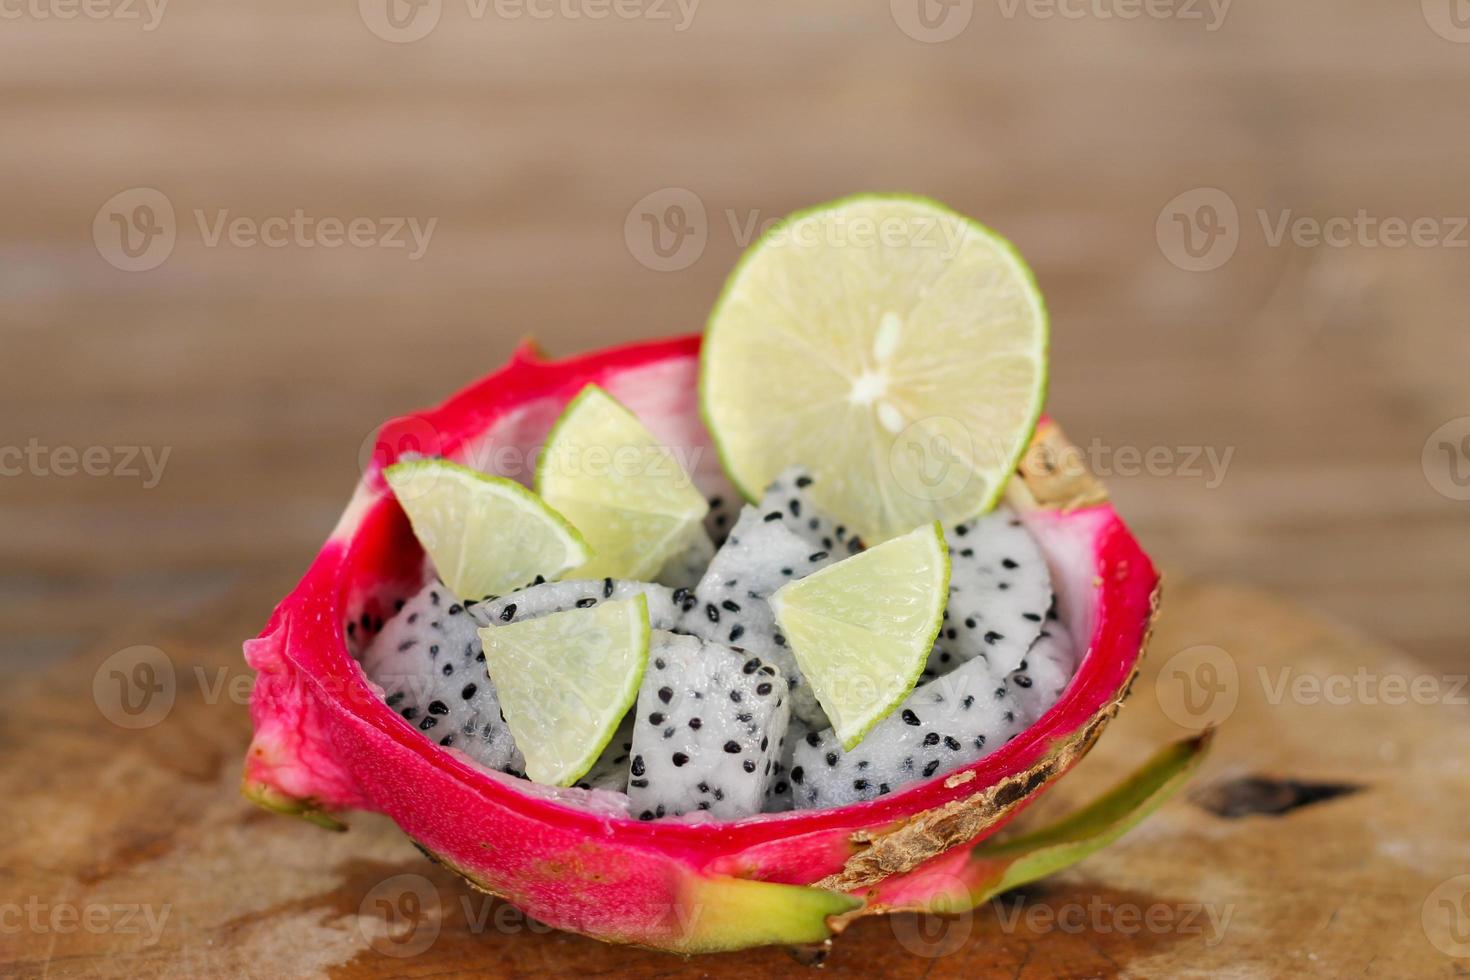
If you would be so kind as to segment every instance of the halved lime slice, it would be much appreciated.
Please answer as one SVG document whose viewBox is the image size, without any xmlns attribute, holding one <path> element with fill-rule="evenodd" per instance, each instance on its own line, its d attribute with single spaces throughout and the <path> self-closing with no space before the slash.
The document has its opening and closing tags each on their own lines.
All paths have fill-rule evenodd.
<svg viewBox="0 0 1470 980">
<path fill-rule="evenodd" d="M 587 609 L 580 608 L 507 625 L 480 628 L 487 664 L 509 729 L 526 760 L 526 772 L 531 780 L 547 785 L 570 786 L 588 772 L 603 751 L 636 698 L 647 659 L 650 635 L 646 598 L 641 595 L 629 600 L 609 601 Z"/>
<path fill-rule="evenodd" d="M 552 579 L 590 559 L 593 552 L 574 526 L 532 492 L 511 480 L 487 475 L 448 460 L 434 459 L 398 463 L 387 468 L 383 474 L 409 518 L 415 534 L 447 586 L 461 599 L 476 599 L 526 586 L 538 575 Z"/>
<path fill-rule="evenodd" d="M 729 279 L 709 319 L 701 357 L 701 407 L 730 476 L 750 500 L 789 465 L 804 464 L 813 471 L 815 501 L 872 541 L 882 541 L 933 519 L 954 524 L 994 506 L 1027 443 L 1042 408 L 1046 378 L 1048 318 L 1032 273 L 1011 245 L 988 229 L 929 200 L 899 196 L 863 196 L 828 204 L 785 219 L 748 250 Z"/>
<path fill-rule="evenodd" d="M 811 685 L 845 749 L 851 750 L 874 725 L 905 700 L 919 676 L 940 628 L 948 597 L 949 557 L 941 526 L 935 521 L 779 588 L 768 601 L 804 675 Z"/>
<path fill-rule="evenodd" d="M 651 580 L 671 554 L 688 544 L 689 536 L 703 519 L 709 505 L 680 464 L 671 447 L 660 444 L 638 419 L 600 387 L 588 385 L 571 401 L 551 431 L 537 469 L 536 485 L 543 498 L 581 529 L 594 548 L 595 558 L 576 571 L 576 578 L 619 578 Z"/>
</svg>

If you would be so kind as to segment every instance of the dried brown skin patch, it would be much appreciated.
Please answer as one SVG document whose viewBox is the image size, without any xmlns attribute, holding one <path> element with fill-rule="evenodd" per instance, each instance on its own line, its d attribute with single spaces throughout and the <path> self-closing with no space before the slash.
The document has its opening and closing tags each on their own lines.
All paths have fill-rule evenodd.
<svg viewBox="0 0 1470 980">
<path fill-rule="evenodd" d="M 1191 801 L 1204 810 L 1226 819 L 1237 819 L 1254 814 L 1281 816 L 1299 808 L 1359 792 L 1365 788 L 1363 784 L 1345 783 L 1322 783 L 1255 775 L 1212 784 L 1191 794 Z"/>
<path fill-rule="evenodd" d="M 1072 444 L 1058 426 L 1048 421 L 1039 425 L 1018 466 L 1018 475 L 1038 506 L 1067 511 L 1103 503 L 1109 499 L 1106 488 L 1088 471 L 1080 449 Z"/>
<path fill-rule="evenodd" d="M 1156 588 L 1151 598 L 1150 614 L 1138 662 L 1114 698 L 1099 708 L 1087 724 L 1055 743 L 1047 756 L 1028 767 L 972 795 L 914 815 L 889 830 L 878 832 L 866 831 L 853 834 L 850 840 L 861 849 L 846 862 L 842 871 L 814 883 L 814 887 L 853 893 L 870 888 L 891 875 L 903 874 L 951 848 L 968 843 L 1019 808 L 1050 781 L 1068 770 L 1092 748 L 1105 726 L 1115 716 L 1129 694 L 1157 617 L 1162 592 Z M 879 913 L 877 908 L 862 908 L 853 915 Z"/>
<path fill-rule="evenodd" d="M 1065 772 L 1088 752 L 1129 695 L 1154 629 L 1161 601 L 1161 587 L 1154 588 L 1138 658 L 1131 673 L 1114 698 L 1099 708 L 1087 724 L 1054 743 L 1048 755 L 1027 768 L 960 800 L 913 815 L 889 829 L 854 833 L 849 839 L 861 849 L 848 860 L 840 872 L 814 883 L 815 887 L 848 892 L 866 890 L 891 875 L 903 874 L 953 847 L 966 844 L 1013 813 L 1052 780 Z M 1019 482 L 1032 507 L 1069 510 L 1107 502 L 1106 488 L 1088 471 L 1081 453 L 1053 422 L 1040 423 L 1018 467 Z M 875 907 L 857 910 L 853 916 L 883 911 Z M 945 784 L 958 785 L 961 781 L 951 774 Z"/>
</svg>

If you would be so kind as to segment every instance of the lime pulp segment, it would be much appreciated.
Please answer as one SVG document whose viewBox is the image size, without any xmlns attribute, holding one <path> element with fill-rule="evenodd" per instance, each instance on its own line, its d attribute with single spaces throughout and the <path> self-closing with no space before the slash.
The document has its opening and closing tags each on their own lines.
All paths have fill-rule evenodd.
<svg viewBox="0 0 1470 980">
<path fill-rule="evenodd" d="M 852 749 L 870 729 L 906 699 L 922 671 L 942 623 L 948 598 L 949 557 L 941 526 L 935 521 L 783 586 L 769 599 L 777 620 L 798 662 L 845 749 Z"/>
<path fill-rule="evenodd" d="M 732 274 L 708 322 L 701 358 L 702 410 L 730 477 L 750 499 L 788 465 L 805 464 L 817 478 L 815 496 L 819 506 L 857 527 L 868 541 L 882 541 L 931 520 L 954 524 L 993 507 L 1023 451 L 1041 410 L 1046 382 L 1048 319 L 1032 273 L 1011 245 L 982 226 L 931 201 L 903 196 L 862 196 L 792 215 L 749 249 Z"/>
<path fill-rule="evenodd" d="M 506 625 L 482 627 L 479 631 L 489 670 L 510 732 L 525 758 L 528 778 L 545 785 L 570 786 L 590 770 L 635 701 L 647 659 L 650 635 L 646 598 L 641 595 L 629 600 L 611 601 Z"/>
<path fill-rule="evenodd" d="M 536 485 L 542 496 L 586 534 L 596 555 L 575 572 L 578 578 L 608 577 L 651 580 L 671 554 L 688 544 L 709 506 L 669 447 L 661 444 L 630 411 L 597 386 L 589 384 L 566 408 L 549 435 L 537 472 Z"/>
<path fill-rule="evenodd" d="M 527 585 L 538 575 L 550 580 L 587 561 L 593 553 L 575 527 L 533 493 L 512 480 L 490 476 L 448 460 L 433 459 L 398 463 L 385 469 L 384 476 L 407 515 L 415 533 L 444 582 L 461 599 L 477 599 Z"/>
</svg>

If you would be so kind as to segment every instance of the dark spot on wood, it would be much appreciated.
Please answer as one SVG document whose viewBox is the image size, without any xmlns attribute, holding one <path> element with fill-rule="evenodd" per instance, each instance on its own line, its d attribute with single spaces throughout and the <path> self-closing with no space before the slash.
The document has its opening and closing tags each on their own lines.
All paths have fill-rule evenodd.
<svg viewBox="0 0 1470 980">
<path fill-rule="evenodd" d="M 1355 793 L 1365 788 L 1362 784 L 1346 783 L 1322 783 L 1253 775 L 1216 783 L 1202 788 L 1191 795 L 1191 801 L 1206 811 L 1227 819 L 1236 819 L 1254 814 L 1281 816 L 1299 808 Z"/>
<path fill-rule="evenodd" d="M 832 945 L 829 939 L 826 943 L 805 945 L 794 945 L 786 947 L 787 951 L 798 964 L 805 967 L 821 967 L 825 962 L 831 950 Z"/>
</svg>

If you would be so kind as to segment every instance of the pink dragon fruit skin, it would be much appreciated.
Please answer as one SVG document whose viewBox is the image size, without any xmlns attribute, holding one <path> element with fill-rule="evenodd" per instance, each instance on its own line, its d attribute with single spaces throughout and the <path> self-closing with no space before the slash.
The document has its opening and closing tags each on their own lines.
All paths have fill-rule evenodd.
<svg viewBox="0 0 1470 980">
<path fill-rule="evenodd" d="M 487 772 L 424 738 L 389 708 L 355 662 L 345 624 L 384 620 L 422 581 L 422 553 L 380 472 L 403 451 L 429 451 L 489 470 L 498 462 L 529 459 L 565 403 L 591 381 L 625 402 L 664 443 L 676 448 L 706 493 L 729 493 L 697 408 L 698 335 L 626 346 L 558 362 L 545 362 L 529 344 L 517 350 L 507 365 L 430 411 L 388 422 L 345 514 L 297 587 L 279 604 L 260 636 L 245 643 L 245 659 L 258 673 L 250 707 L 255 733 L 246 761 L 243 792 L 260 805 L 340 829 L 337 814 L 354 808 L 386 813 L 416 842 L 477 887 L 501 896 L 548 925 L 603 939 L 688 953 L 825 940 L 855 915 L 893 909 L 893 895 L 916 902 L 932 869 L 999 829 L 1085 753 L 1117 709 L 1134 675 L 1156 606 L 1158 578 L 1151 563 L 1111 507 L 1097 494 L 1020 508 L 1050 565 L 1061 617 L 1072 636 L 1090 638 L 1075 678 L 1043 718 L 999 750 L 958 771 L 867 802 L 833 809 L 764 814 L 731 822 L 643 822 L 620 813 L 573 805 L 522 780 Z M 506 474 L 529 480 L 529 464 Z"/>
</svg>

